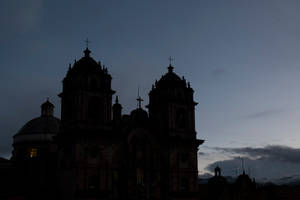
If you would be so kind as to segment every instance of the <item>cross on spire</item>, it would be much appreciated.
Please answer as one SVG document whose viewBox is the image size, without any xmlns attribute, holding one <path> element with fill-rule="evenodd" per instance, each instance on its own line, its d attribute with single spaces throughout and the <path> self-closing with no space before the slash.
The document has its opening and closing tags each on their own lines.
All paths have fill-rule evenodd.
<svg viewBox="0 0 300 200">
<path fill-rule="evenodd" d="M 141 108 L 141 102 L 144 101 L 140 96 L 139 93 L 139 86 L 138 89 L 138 98 L 136 99 L 138 104 L 138 108 Z"/>
<path fill-rule="evenodd" d="M 172 65 L 172 61 L 174 60 L 174 57 L 173 59 L 170 55 L 168 59 L 169 60 L 169 64 L 168 71 L 170 73 L 172 73 L 174 68 Z"/>
<path fill-rule="evenodd" d="M 169 61 L 169 65 L 172 65 L 172 61 L 174 61 L 174 57 L 173 59 L 170 55 L 168 59 Z"/>
<path fill-rule="evenodd" d="M 138 103 L 138 108 L 141 108 L 141 102 L 144 101 L 140 96 L 136 99 Z"/>
<path fill-rule="evenodd" d="M 88 39 L 88 38 L 85 40 L 86 44 L 86 49 L 84 51 L 85 56 L 88 57 L 90 56 L 88 55 L 92 52 L 88 49 L 88 45 L 90 42 Z"/>
<path fill-rule="evenodd" d="M 86 45 L 86 47 L 87 49 L 90 42 L 88 39 L 88 37 L 85 41 Z"/>
</svg>

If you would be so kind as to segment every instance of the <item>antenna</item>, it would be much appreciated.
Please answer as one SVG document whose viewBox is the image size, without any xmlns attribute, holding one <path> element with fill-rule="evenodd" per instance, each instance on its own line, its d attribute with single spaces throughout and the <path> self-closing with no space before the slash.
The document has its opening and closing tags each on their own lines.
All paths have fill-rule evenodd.
<svg viewBox="0 0 300 200">
<path fill-rule="evenodd" d="M 245 173 L 244 166 L 244 158 L 241 157 L 242 161 L 242 165 L 243 175 Z"/>
</svg>

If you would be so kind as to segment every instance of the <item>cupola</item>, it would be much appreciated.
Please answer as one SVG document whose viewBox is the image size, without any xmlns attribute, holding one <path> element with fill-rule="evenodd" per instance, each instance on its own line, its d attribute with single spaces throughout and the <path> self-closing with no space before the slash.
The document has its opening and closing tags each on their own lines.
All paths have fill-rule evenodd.
<svg viewBox="0 0 300 200">
<path fill-rule="evenodd" d="M 53 116 L 54 105 L 48 100 L 50 99 L 47 99 L 47 101 L 41 105 L 41 116 Z"/>
</svg>

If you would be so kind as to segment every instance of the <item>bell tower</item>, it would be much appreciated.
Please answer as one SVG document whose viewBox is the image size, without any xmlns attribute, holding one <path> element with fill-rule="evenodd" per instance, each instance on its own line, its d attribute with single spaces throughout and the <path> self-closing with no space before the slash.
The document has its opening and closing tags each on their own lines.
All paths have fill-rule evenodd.
<svg viewBox="0 0 300 200">
<path fill-rule="evenodd" d="M 61 129 L 56 139 L 58 146 L 58 189 L 63 199 L 83 199 L 83 197 L 94 200 L 99 193 L 108 195 L 112 193 L 111 174 L 111 161 L 113 137 L 112 130 L 113 130 L 112 111 L 112 95 L 116 92 L 111 89 L 111 76 L 108 72 L 107 68 L 94 60 L 90 55 L 91 52 L 87 47 L 84 52 L 84 56 L 78 61 L 75 60 L 74 65 L 70 66 L 66 76 L 63 80 L 63 90 L 59 97 L 61 97 Z"/>
<path fill-rule="evenodd" d="M 168 68 L 168 72 L 158 81 L 155 81 L 155 83 L 152 87 L 152 89 L 149 94 L 149 106 L 148 104 L 150 118 L 163 133 L 164 135 L 171 136 L 178 136 L 186 138 L 195 138 L 196 134 L 195 129 L 195 120 L 194 109 L 197 104 L 193 99 L 194 90 L 190 87 L 190 83 L 187 83 L 184 77 L 180 78 L 174 71 L 174 67 L 170 64 Z"/>
<path fill-rule="evenodd" d="M 70 65 L 66 76 L 63 80 L 63 92 L 60 94 L 62 105 L 61 111 L 62 129 L 76 128 L 76 126 L 80 126 L 80 127 L 93 125 L 94 126 L 107 126 L 111 122 L 112 96 L 116 92 L 111 89 L 111 77 L 106 68 L 99 62 L 97 63 L 90 55 L 91 52 L 87 47 L 84 52 L 84 56 L 78 61 L 75 60 L 73 67 Z"/>
<path fill-rule="evenodd" d="M 186 81 L 184 77 L 180 78 L 174 71 L 174 67 L 170 63 L 167 73 L 162 76 L 160 80 L 155 82 L 149 94 L 149 103 L 148 107 L 149 111 L 149 117 L 156 133 L 159 135 L 163 154 L 162 156 L 164 161 L 162 171 L 164 184 L 164 199 L 172 199 L 171 196 L 176 196 L 183 192 L 187 194 L 188 192 L 191 200 L 196 198 L 198 170 L 197 165 L 197 156 L 198 146 L 205 142 L 196 138 L 195 123 L 195 107 L 197 104 L 193 98 L 194 91 Z"/>
</svg>

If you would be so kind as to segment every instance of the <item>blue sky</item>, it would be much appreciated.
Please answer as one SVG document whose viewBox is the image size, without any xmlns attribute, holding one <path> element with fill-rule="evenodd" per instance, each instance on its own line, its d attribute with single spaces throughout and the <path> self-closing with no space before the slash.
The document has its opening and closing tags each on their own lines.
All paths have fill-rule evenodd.
<svg viewBox="0 0 300 200">
<path fill-rule="evenodd" d="M 276 0 L 221 0 L 192 0 L 184 1 L 180 0 L 148 1 L 144 0 L 112 1 L 47 1 L 43 0 L 9 1 L 0 1 L 0 59 L 0 90 L 1 94 L 0 115 L 0 155 L 8 156 L 11 150 L 12 137 L 25 122 L 39 115 L 39 105 L 48 97 L 56 105 L 55 115 L 60 116 L 60 103 L 57 95 L 61 90 L 61 83 L 69 64 L 80 58 L 85 47 L 84 41 L 87 37 L 91 40 L 90 47 L 93 57 L 106 65 L 113 78 L 113 89 L 117 91 L 126 114 L 136 107 L 137 87 L 141 88 L 140 92 L 147 104 L 149 91 L 152 83 L 167 71 L 169 55 L 174 57 L 175 72 L 187 79 L 195 91 L 195 100 L 199 103 L 196 109 L 196 122 L 198 137 L 207 141 L 200 147 L 199 164 L 200 174 L 209 171 L 209 165 L 217 161 L 232 160 L 232 151 L 223 152 L 227 148 L 267 148 L 271 145 L 278 145 L 296 149 L 300 148 L 300 97 L 299 93 L 300 77 L 300 17 L 299 13 L 300 2 L 295 0 L 280 1 Z M 221 151 L 215 147 L 225 148 Z M 286 170 L 285 166 L 279 170 Z"/>
</svg>

